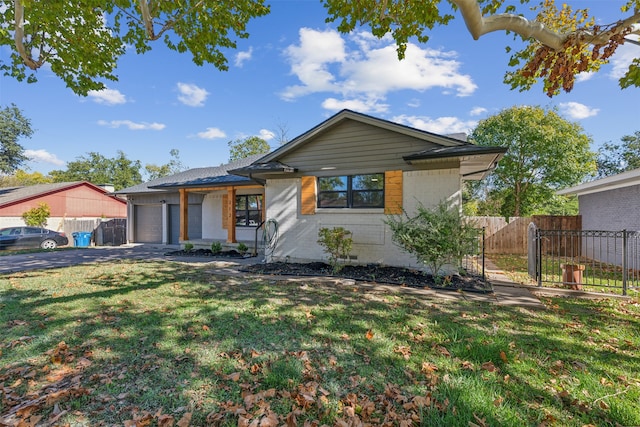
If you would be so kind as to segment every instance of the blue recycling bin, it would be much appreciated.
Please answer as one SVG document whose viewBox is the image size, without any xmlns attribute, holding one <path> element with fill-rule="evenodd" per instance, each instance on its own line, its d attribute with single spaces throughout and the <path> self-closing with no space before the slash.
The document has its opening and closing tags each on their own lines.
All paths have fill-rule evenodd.
<svg viewBox="0 0 640 427">
<path fill-rule="evenodd" d="M 91 236 L 92 232 L 73 232 L 72 234 L 74 241 L 74 246 L 79 247 L 88 247 L 90 244 Z"/>
</svg>

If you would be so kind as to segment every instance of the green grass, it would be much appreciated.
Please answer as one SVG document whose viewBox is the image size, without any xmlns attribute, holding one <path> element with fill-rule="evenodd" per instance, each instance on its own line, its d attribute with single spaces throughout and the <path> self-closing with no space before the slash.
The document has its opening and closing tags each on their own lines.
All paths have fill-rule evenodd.
<svg viewBox="0 0 640 427">
<path fill-rule="evenodd" d="M 577 258 L 572 262 L 584 265 L 585 269 L 582 274 L 582 289 L 588 291 L 622 294 L 623 283 L 621 267 L 592 260 Z M 516 283 L 531 285 L 538 284 L 528 274 L 527 255 L 511 255 L 493 254 L 489 256 L 492 262 Z M 542 286 L 567 288 L 567 286 L 563 281 L 562 269 L 561 265 L 564 261 L 560 258 L 543 258 L 542 273 Z M 638 295 L 637 288 L 638 272 L 632 272 L 628 279 L 628 295 Z"/>
<path fill-rule="evenodd" d="M 366 290 L 355 285 L 217 276 L 205 267 L 173 263 L 124 261 L 0 276 L 0 417 L 27 425 L 42 423 L 81 426 L 112 425 L 169 425 L 167 420 L 191 420 L 191 425 L 255 425 L 310 424 L 358 424 L 355 418 L 372 425 L 453 425 L 524 426 L 640 425 L 640 305 L 638 301 L 545 299 L 547 310 L 537 311 L 478 303 L 455 303 L 381 290 Z"/>
</svg>

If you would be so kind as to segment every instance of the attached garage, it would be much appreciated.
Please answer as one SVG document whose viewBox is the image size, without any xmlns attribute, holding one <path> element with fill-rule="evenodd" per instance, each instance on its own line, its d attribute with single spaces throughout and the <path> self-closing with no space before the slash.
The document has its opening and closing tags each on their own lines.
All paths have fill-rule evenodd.
<svg viewBox="0 0 640 427">
<path fill-rule="evenodd" d="M 162 205 L 135 205 L 134 210 L 135 238 L 135 242 L 142 243 L 162 243 Z"/>
</svg>

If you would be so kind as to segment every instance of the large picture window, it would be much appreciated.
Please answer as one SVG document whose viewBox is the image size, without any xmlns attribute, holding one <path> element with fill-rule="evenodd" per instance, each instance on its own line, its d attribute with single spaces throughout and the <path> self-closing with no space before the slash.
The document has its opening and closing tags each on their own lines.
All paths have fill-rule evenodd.
<svg viewBox="0 0 640 427">
<path fill-rule="evenodd" d="M 318 177 L 318 208 L 380 208 L 384 207 L 384 173 L 378 173 L 376 174 L 369 174 L 344 176 Z"/>
<path fill-rule="evenodd" d="M 240 226 L 255 227 L 259 226 L 262 221 L 263 195 L 236 195 L 236 226 Z"/>
</svg>

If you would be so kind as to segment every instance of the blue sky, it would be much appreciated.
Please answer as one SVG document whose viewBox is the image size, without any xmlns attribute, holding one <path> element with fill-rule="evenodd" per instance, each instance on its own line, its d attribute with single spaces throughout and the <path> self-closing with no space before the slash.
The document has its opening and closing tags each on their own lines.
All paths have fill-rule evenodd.
<svg viewBox="0 0 640 427">
<path fill-rule="evenodd" d="M 131 51 L 122 58 L 118 66 L 119 82 L 108 83 L 108 90 L 85 97 L 78 97 L 46 68 L 38 72 L 38 84 L 20 83 L 8 77 L 0 76 L 0 106 L 16 104 L 32 122 L 33 138 L 20 140 L 31 159 L 28 170 L 46 173 L 53 169 L 64 169 L 66 163 L 93 150 L 111 158 L 121 149 L 132 160 L 156 164 L 167 163 L 170 149 L 178 149 L 183 164 L 189 168 L 220 165 L 229 161 L 228 141 L 255 135 L 264 137 L 276 148 L 282 128 L 290 140 L 344 108 L 441 134 L 470 131 L 482 119 L 514 105 L 537 105 L 557 108 L 566 119 L 578 122 L 594 140 L 594 150 L 604 142 L 615 141 L 640 129 L 639 88 L 620 90 L 616 78 L 634 56 L 640 55 L 640 46 L 628 44 L 620 48 L 610 63 L 599 73 L 581 77 L 571 93 L 548 98 L 539 85 L 528 92 L 511 91 L 502 81 L 509 57 L 504 46 L 514 43 L 513 37 L 502 33 L 491 33 L 474 42 L 459 15 L 449 26 L 435 29 L 428 44 L 409 44 L 405 61 L 397 61 L 394 44 L 388 39 L 377 40 L 363 27 L 348 35 L 340 35 L 333 24 L 325 24 L 325 9 L 316 1 L 274 0 L 271 4 L 272 14 L 252 21 L 248 28 L 251 38 L 238 41 L 238 49 L 228 51 L 229 71 L 222 72 L 209 65 L 199 67 L 192 63 L 190 55 L 169 51 L 158 41 L 147 54 L 138 55 Z M 589 7 L 606 23 L 619 19 L 619 2 L 606 0 L 580 1 L 580 7 Z M 1 49 L 0 53 L 5 59 L 9 51 Z"/>
</svg>

